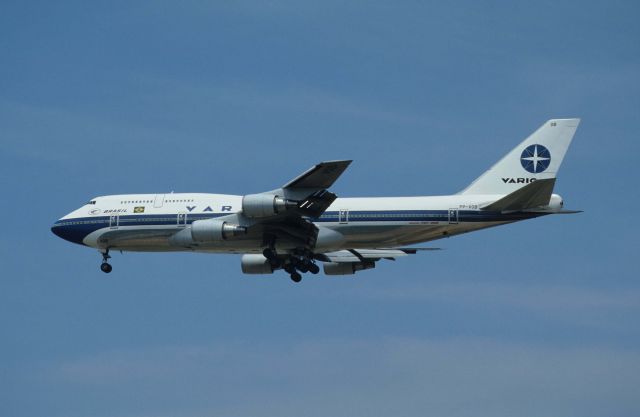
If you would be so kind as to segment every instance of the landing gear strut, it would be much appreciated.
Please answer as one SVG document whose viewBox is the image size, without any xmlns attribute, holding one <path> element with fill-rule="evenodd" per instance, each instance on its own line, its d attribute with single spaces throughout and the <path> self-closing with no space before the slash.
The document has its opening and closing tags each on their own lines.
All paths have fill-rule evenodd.
<svg viewBox="0 0 640 417">
<path fill-rule="evenodd" d="M 273 269 L 277 269 L 281 267 L 282 267 L 282 265 L 274 248 L 268 247 L 263 250 L 263 256 L 268 259 Z"/>
<path fill-rule="evenodd" d="M 102 251 L 103 261 L 101 265 L 100 264 L 100 269 L 105 273 L 110 273 L 112 270 L 112 266 L 108 263 L 108 259 L 112 258 L 109 254 L 109 250 L 108 249 L 103 252 Z"/>
<path fill-rule="evenodd" d="M 263 250 L 263 256 L 268 259 L 270 260 L 277 259 L 277 254 L 274 248 L 268 247 Z"/>
</svg>

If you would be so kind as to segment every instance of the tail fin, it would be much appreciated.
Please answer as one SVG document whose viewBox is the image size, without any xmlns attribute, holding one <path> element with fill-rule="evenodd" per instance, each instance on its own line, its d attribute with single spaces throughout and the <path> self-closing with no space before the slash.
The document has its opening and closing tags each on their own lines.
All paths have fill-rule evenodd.
<svg viewBox="0 0 640 417">
<path fill-rule="evenodd" d="M 537 180 L 548 179 L 555 179 L 563 159 L 581 119 L 573 119 L 553 119 L 546 122 L 537 130 L 463 190 L 459 194 L 509 194 Z"/>
</svg>

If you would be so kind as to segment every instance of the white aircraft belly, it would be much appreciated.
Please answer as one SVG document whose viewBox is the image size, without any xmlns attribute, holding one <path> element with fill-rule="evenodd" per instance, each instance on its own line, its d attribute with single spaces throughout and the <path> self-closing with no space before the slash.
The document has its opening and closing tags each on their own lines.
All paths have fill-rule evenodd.
<svg viewBox="0 0 640 417">
<path fill-rule="evenodd" d="M 494 226 L 508 222 L 480 222 L 451 224 L 443 222 L 436 224 L 410 224 L 406 222 L 389 222 L 385 224 L 378 224 L 382 222 L 366 222 L 366 224 L 357 224 L 339 225 L 335 227 L 327 226 L 345 235 L 345 241 L 341 248 L 355 247 L 368 248 L 388 247 L 406 245 L 435 240 Z"/>
<path fill-rule="evenodd" d="M 184 228 L 148 225 L 150 226 L 120 226 L 116 228 L 102 228 L 88 235 L 84 240 L 85 245 L 97 248 L 110 248 L 115 250 L 160 252 L 175 251 L 186 251 L 232 253 L 259 253 L 264 245 L 261 239 L 247 238 L 239 238 L 225 241 L 200 244 L 196 247 L 182 247 L 171 244 L 169 239 L 173 235 Z M 437 224 L 411 224 L 407 222 L 355 222 L 348 224 L 330 223 L 321 225 L 337 231 L 345 236 L 345 240 L 335 247 L 326 250 L 339 250 L 355 246 L 365 248 L 405 245 L 434 240 L 472 231 L 494 226 L 505 222 L 481 222 L 452 224 L 441 222 Z M 284 251 L 295 248 L 297 242 L 282 240 L 277 243 L 276 249 Z"/>
</svg>

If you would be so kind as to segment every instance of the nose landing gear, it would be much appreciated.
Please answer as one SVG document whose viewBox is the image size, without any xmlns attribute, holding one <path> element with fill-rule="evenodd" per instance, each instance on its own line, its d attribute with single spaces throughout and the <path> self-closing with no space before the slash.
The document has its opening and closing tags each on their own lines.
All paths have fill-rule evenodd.
<svg viewBox="0 0 640 417">
<path fill-rule="evenodd" d="M 112 258 L 109 254 L 109 250 L 108 249 L 102 252 L 102 254 L 103 260 L 101 266 L 100 264 L 100 269 L 105 273 L 110 273 L 112 270 L 112 266 L 108 263 L 108 259 Z"/>
</svg>

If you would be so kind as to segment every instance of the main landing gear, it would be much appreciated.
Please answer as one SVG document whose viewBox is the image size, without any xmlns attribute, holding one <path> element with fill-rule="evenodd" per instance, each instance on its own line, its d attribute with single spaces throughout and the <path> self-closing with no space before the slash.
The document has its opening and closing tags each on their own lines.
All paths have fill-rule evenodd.
<svg viewBox="0 0 640 417">
<path fill-rule="evenodd" d="M 298 284 L 302 279 L 301 273 L 305 273 L 309 272 L 313 274 L 318 274 L 320 270 L 319 266 L 314 263 L 311 253 L 306 253 L 302 255 L 294 255 L 283 257 L 279 257 L 273 248 L 270 247 L 263 250 L 263 256 L 269 260 L 273 269 L 283 269 L 289 274 L 292 281 Z"/>
<path fill-rule="evenodd" d="M 112 266 L 108 263 L 108 259 L 112 258 L 109 254 L 109 250 L 108 249 L 103 252 L 102 251 L 103 261 L 101 265 L 100 264 L 100 269 L 105 273 L 110 273 L 112 270 Z"/>
<path fill-rule="evenodd" d="M 290 277 L 293 282 L 298 283 L 301 281 L 302 277 L 302 275 L 301 274 L 297 272 L 294 272 L 290 274 Z"/>
</svg>

